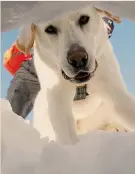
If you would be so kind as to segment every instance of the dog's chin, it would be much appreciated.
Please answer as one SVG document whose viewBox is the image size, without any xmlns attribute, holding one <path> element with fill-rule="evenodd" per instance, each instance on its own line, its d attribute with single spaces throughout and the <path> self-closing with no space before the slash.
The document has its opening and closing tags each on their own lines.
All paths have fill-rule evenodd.
<svg viewBox="0 0 135 174">
<path fill-rule="evenodd" d="M 73 77 L 70 77 L 67 75 L 66 74 L 63 70 L 61 71 L 64 78 L 64 79 L 68 80 L 73 83 L 80 84 L 84 84 L 85 82 L 85 84 L 94 76 L 96 69 L 97 71 L 98 64 L 96 60 L 95 63 L 95 67 L 94 71 L 90 73 L 89 71 L 83 71 L 85 70 L 79 71 L 77 75 Z"/>
<path fill-rule="evenodd" d="M 90 80 L 93 75 L 93 73 L 86 72 L 80 71 L 76 76 L 72 77 L 67 76 L 63 70 L 62 69 L 62 74 L 65 79 L 70 81 L 71 83 L 80 84 L 86 83 Z"/>
</svg>

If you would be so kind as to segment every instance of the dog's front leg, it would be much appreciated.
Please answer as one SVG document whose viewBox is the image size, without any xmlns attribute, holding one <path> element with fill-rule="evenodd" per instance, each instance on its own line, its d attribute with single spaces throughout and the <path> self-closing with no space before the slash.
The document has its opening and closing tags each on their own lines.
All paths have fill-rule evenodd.
<svg viewBox="0 0 135 174">
<path fill-rule="evenodd" d="M 71 88 L 67 85 L 63 84 L 60 85 L 60 84 L 47 91 L 48 110 L 49 117 L 55 134 L 56 140 L 57 140 L 62 144 L 72 144 L 77 142 L 77 135 L 75 129 L 75 123 L 74 118 L 72 112 L 72 108 L 73 94 L 75 91 L 75 89 Z"/>
<path fill-rule="evenodd" d="M 115 118 L 127 128 L 127 130 L 134 131 L 135 131 L 135 98 L 128 93 L 125 88 L 119 85 L 117 81 L 117 84 L 114 83 L 116 82 L 110 80 L 111 81 L 107 84 L 106 84 L 104 89 L 106 90 L 104 92 L 105 96 L 106 104 L 110 105 L 110 106 L 114 112 L 114 115 L 117 115 L 117 118 Z"/>
</svg>

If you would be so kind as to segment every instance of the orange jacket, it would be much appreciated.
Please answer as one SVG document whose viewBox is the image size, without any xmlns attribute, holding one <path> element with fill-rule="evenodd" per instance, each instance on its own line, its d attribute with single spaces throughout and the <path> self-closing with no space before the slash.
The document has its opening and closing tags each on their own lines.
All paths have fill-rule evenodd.
<svg viewBox="0 0 135 174">
<path fill-rule="evenodd" d="M 5 52 L 4 57 L 4 66 L 13 76 L 16 72 L 16 71 L 20 68 L 21 64 L 23 61 L 31 59 L 32 55 L 31 57 L 31 54 L 29 54 L 27 55 L 22 52 L 17 48 L 15 43 Z"/>
</svg>

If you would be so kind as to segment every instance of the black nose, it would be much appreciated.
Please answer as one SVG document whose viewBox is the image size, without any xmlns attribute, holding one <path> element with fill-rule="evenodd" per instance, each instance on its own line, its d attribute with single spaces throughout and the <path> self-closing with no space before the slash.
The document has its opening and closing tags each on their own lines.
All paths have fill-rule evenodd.
<svg viewBox="0 0 135 174">
<path fill-rule="evenodd" d="M 72 44 L 70 47 L 69 51 L 68 52 L 67 57 L 68 63 L 72 66 L 77 69 L 81 68 L 85 68 L 88 62 L 88 57 L 87 53 L 83 47 L 82 47 L 78 44 Z"/>
</svg>

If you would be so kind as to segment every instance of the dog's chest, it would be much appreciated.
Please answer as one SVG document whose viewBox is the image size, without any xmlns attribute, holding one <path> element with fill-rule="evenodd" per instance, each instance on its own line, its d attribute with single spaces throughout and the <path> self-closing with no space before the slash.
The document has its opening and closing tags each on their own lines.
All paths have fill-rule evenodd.
<svg viewBox="0 0 135 174">
<path fill-rule="evenodd" d="M 83 86 L 77 87 L 76 90 L 75 96 L 74 98 L 73 105 L 72 109 L 75 117 L 75 119 L 79 119 L 84 118 L 93 114 L 101 102 L 101 98 L 97 95 L 93 95 L 88 93 L 87 86 L 85 85 Z"/>
</svg>

